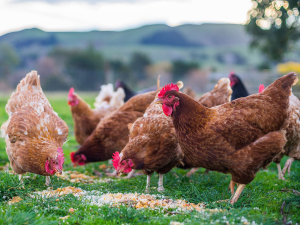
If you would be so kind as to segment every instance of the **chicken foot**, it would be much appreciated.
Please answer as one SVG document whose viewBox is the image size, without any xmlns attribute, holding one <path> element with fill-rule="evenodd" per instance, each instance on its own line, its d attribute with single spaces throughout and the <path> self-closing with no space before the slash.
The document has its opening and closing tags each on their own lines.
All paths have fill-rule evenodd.
<svg viewBox="0 0 300 225">
<path fill-rule="evenodd" d="M 150 191 L 150 186 L 151 174 L 149 175 L 147 175 L 147 182 L 146 186 L 145 193 L 149 193 Z"/>
<path fill-rule="evenodd" d="M 283 173 L 281 169 L 280 163 L 277 163 L 278 175 L 278 179 L 283 180 L 285 180 L 284 175 L 283 177 Z"/>
<path fill-rule="evenodd" d="M 46 180 L 45 185 L 48 186 L 52 183 L 51 182 L 50 176 L 46 176 Z"/>
<path fill-rule="evenodd" d="M 162 192 L 164 191 L 163 182 L 163 174 L 159 174 L 158 188 L 157 191 Z"/>
<path fill-rule="evenodd" d="M 242 192 L 245 186 L 245 184 L 240 184 L 237 189 L 234 195 L 230 201 L 230 203 L 233 205 L 236 201 L 237 203 L 238 198 L 239 200 L 240 195 Z"/>
<path fill-rule="evenodd" d="M 293 162 L 295 159 L 293 158 L 289 158 L 286 162 L 284 167 L 282 171 L 283 177 L 285 175 L 286 171 L 287 170 L 288 170 L 288 174 L 290 177 L 290 172 L 291 166 Z"/>
</svg>

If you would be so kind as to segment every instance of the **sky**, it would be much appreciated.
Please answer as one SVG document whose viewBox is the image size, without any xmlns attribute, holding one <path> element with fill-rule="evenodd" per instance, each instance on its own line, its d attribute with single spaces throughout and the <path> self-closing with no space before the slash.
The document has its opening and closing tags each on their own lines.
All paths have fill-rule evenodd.
<svg viewBox="0 0 300 225">
<path fill-rule="evenodd" d="M 36 27 L 46 31 L 79 31 L 102 30 L 124 30 L 138 27 L 144 25 L 162 23 L 171 26 L 175 26 L 187 23 L 197 24 L 206 23 L 227 23 L 244 24 L 247 19 L 247 11 L 252 7 L 251 0 L 0 0 L 0 36 L 7 33 L 24 29 Z"/>
</svg>

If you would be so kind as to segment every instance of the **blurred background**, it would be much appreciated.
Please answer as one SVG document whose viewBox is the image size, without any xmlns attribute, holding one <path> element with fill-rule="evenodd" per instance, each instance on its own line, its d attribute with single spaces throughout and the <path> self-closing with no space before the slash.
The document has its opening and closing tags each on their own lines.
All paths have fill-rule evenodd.
<svg viewBox="0 0 300 225">
<path fill-rule="evenodd" d="M 43 91 L 68 91 L 71 86 L 80 91 L 99 91 L 101 85 L 120 79 L 135 91 L 155 85 L 157 77 L 161 74 L 161 85 L 181 80 L 197 92 L 202 93 L 211 90 L 219 78 L 227 77 L 232 71 L 239 75 L 250 93 L 256 93 L 260 83 L 267 85 L 279 77 L 291 71 L 300 72 L 300 21 L 299 17 L 300 1 L 296 0 L 183 0 L 44 0 L 0 0 L 0 92 L 11 92 L 25 75 L 32 70 L 37 70 L 41 77 Z M 300 95 L 300 88 L 295 87 L 296 94 Z"/>
</svg>

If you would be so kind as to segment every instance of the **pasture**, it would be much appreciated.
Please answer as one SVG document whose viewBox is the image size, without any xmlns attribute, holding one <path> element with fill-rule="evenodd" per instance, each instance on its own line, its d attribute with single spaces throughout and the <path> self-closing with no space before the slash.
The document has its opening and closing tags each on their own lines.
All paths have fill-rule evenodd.
<svg viewBox="0 0 300 225">
<path fill-rule="evenodd" d="M 63 147 L 65 155 L 64 171 L 72 171 L 74 179 L 65 179 L 55 176 L 51 177 L 52 184 L 50 188 L 54 190 L 70 186 L 75 187 L 87 192 L 92 198 L 86 199 L 84 195 L 79 197 L 72 194 L 68 194 L 46 198 L 34 194 L 34 192 L 46 190 L 45 177 L 40 176 L 34 177 L 34 174 L 26 174 L 23 187 L 16 176 L 2 168 L 9 162 L 5 150 L 5 142 L 3 138 L 0 139 L 0 199 L 0 224 L 129 224 L 176 224 L 175 222 L 187 224 L 295 224 L 300 222 L 300 161 L 295 161 L 292 166 L 291 176 L 286 175 L 286 181 L 278 180 L 276 164 L 272 163 L 266 170 L 258 172 L 254 181 L 247 185 L 237 203 L 233 206 L 225 201 L 217 201 L 231 198 L 228 188 L 231 176 L 211 171 L 208 175 L 203 175 L 204 169 L 201 169 L 189 178 L 184 175 L 189 171 L 176 168 L 164 176 L 164 182 L 165 192 L 158 198 L 179 199 L 185 200 L 190 203 L 204 203 L 204 210 L 199 212 L 195 210 L 187 211 L 182 211 L 171 208 L 162 207 L 139 207 L 131 202 L 112 204 L 93 204 L 99 196 L 108 193 L 144 193 L 146 182 L 146 175 L 138 176 L 130 179 L 116 178 L 109 178 L 105 175 L 105 171 L 112 172 L 114 168 L 107 162 L 101 162 L 89 164 L 85 166 L 73 168 L 69 155 L 73 151 L 77 151 L 78 145 L 74 137 L 72 116 L 66 101 L 67 93 L 56 94 L 46 93 L 53 108 L 58 114 L 69 126 L 68 142 Z M 8 117 L 5 111 L 5 106 L 9 96 L 1 96 L 0 101 L 0 124 L 6 121 Z M 156 191 L 158 178 L 155 173 L 151 180 L 151 195 L 161 195 Z M 78 94 L 92 106 L 96 94 Z M 88 176 L 92 179 L 85 182 L 72 182 L 80 179 L 75 178 Z M 10 205 L 10 201 L 18 195 L 22 200 Z M 287 157 L 280 162 L 283 167 Z"/>
</svg>

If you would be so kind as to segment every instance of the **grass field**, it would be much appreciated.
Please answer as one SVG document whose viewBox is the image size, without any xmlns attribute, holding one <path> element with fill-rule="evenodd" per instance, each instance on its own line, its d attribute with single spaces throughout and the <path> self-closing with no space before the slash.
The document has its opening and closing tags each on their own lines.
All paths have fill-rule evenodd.
<svg viewBox="0 0 300 225">
<path fill-rule="evenodd" d="M 199 212 L 180 212 L 172 210 L 162 210 L 138 209 L 123 205 L 116 207 L 112 205 L 95 206 L 70 194 L 59 197 L 45 198 L 29 196 L 34 192 L 48 189 L 45 185 L 45 177 L 39 176 L 35 178 L 33 174 L 27 174 L 31 177 L 24 179 L 24 186 L 20 185 L 17 175 L 10 174 L 4 171 L 0 171 L 0 224 L 170 224 L 175 221 L 185 224 L 295 224 L 300 222 L 300 162 L 296 161 L 292 166 L 291 177 L 287 176 L 285 181 L 278 180 L 276 166 L 273 162 L 266 170 L 260 170 L 253 182 L 246 186 L 238 202 L 233 206 L 226 202 L 215 202 L 219 200 L 225 200 L 231 197 L 228 187 L 231 177 L 228 175 L 215 172 L 211 172 L 207 175 L 202 175 L 204 169 L 202 169 L 189 178 L 184 175 L 189 171 L 178 169 L 174 169 L 164 176 L 165 198 L 176 199 L 184 199 L 189 202 L 196 203 L 205 203 L 207 209 L 223 209 L 214 213 L 209 211 Z M 146 185 L 146 175 L 127 179 L 113 178 L 112 182 L 94 183 L 75 183 L 53 176 L 51 187 L 55 189 L 68 186 L 78 187 L 86 191 L 98 191 L 95 195 L 102 193 L 143 193 Z M 68 141 L 63 147 L 66 158 L 64 166 L 64 171 L 73 170 L 92 176 L 95 170 L 103 174 L 102 180 L 106 177 L 103 169 L 99 169 L 99 165 L 105 164 L 112 170 L 112 166 L 105 162 L 89 164 L 83 167 L 73 168 L 69 156 L 70 152 L 78 148 L 74 135 L 72 118 L 66 100 L 66 95 L 55 95 L 47 94 L 48 99 L 56 112 L 69 126 L 70 131 Z M 4 166 L 8 161 L 5 149 L 4 139 L 0 139 L 0 166 Z M 0 124 L 7 120 L 7 116 L 4 109 L 8 98 L 3 96 L 0 100 Z M 158 178 L 154 173 L 151 182 L 151 194 L 159 194 L 156 190 Z M 14 196 L 18 196 L 22 199 L 19 203 L 7 204 Z M 94 96 L 89 95 L 82 95 L 92 106 Z M 287 158 L 281 161 L 282 168 Z M 68 210 L 74 209 L 73 213 Z"/>
</svg>

